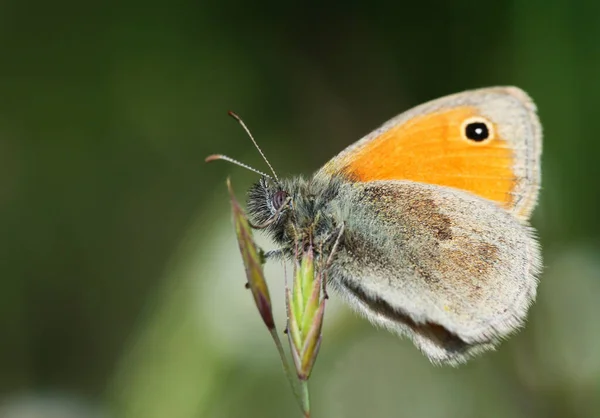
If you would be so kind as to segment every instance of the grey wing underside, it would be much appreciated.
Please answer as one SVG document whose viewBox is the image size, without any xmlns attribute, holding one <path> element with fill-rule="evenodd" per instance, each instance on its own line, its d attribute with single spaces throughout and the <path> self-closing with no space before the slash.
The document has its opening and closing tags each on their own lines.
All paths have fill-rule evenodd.
<svg viewBox="0 0 600 418">
<path fill-rule="evenodd" d="M 332 204 L 333 214 L 345 223 L 343 242 L 335 256 L 330 273 L 331 281 L 354 308 L 374 323 L 399 334 L 407 336 L 434 362 L 456 364 L 464 361 L 477 352 L 493 348 L 498 342 L 523 324 L 528 308 L 535 298 L 541 255 L 532 229 L 492 202 L 456 189 L 405 181 L 378 181 L 347 185 Z"/>
</svg>

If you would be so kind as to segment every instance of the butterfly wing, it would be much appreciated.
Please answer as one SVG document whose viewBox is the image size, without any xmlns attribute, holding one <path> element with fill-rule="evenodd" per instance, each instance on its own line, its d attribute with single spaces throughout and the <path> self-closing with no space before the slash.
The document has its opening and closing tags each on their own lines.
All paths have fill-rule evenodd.
<svg viewBox="0 0 600 418">
<path fill-rule="evenodd" d="M 524 220 L 528 219 L 537 201 L 540 179 L 541 129 L 535 106 L 526 93 L 515 87 L 497 87 L 468 91 L 435 100 L 412 109 L 392 119 L 356 143 L 346 149 L 324 166 L 317 175 L 328 176 L 342 175 L 352 181 L 365 182 L 380 180 L 408 180 L 457 188 L 496 202 L 519 219 Z"/>
<path fill-rule="evenodd" d="M 541 253 L 530 229 L 505 210 L 484 198 L 456 189 L 407 181 L 373 181 L 365 183 L 346 184 L 332 203 L 343 218 L 345 226 L 343 241 L 335 255 L 329 275 L 331 282 L 355 309 L 376 324 L 410 338 L 433 362 L 457 364 L 465 361 L 472 355 L 491 348 L 523 323 L 529 306 L 535 298 Z"/>
</svg>

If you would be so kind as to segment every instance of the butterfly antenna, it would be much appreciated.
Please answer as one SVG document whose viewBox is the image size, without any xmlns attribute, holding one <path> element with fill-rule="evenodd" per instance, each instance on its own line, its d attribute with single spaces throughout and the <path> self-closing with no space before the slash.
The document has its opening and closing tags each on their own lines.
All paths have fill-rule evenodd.
<svg viewBox="0 0 600 418">
<path fill-rule="evenodd" d="M 247 127 L 243 121 L 235 112 L 229 111 L 228 114 L 239 122 L 250 138 L 256 148 L 270 169 L 273 174 L 275 181 L 279 183 L 278 177 L 273 168 L 253 137 L 250 131 Z M 266 176 L 269 177 L 271 176 Z"/>
<path fill-rule="evenodd" d="M 211 155 L 207 157 L 206 156 L 205 162 L 209 162 L 217 160 L 222 160 L 227 161 L 234 164 L 242 167 L 248 170 L 256 173 L 262 176 L 272 179 L 273 178 L 269 175 L 240 162 L 229 157 L 228 156 L 215 154 L 216 155 Z"/>
</svg>

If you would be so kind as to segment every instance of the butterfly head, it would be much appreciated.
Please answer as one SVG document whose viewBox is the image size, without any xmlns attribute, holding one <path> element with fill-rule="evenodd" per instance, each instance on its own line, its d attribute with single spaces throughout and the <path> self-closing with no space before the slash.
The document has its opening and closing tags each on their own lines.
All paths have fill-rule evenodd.
<svg viewBox="0 0 600 418">
<path fill-rule="evenodd" d="M 270 178 L 263 176 L 260 180 L 251 187 L 248 193 L 247 205 L 249 218 L 253 225 L 259 229 L 263 229 L 272 235 L 275 240 L 280 243 L 284 240 L 284 235 L 285 225 L 289 218 L 292 205 L 292 200 L 289 190 L 280 183 Z"/>
<path fill-rule="evenodd" d="M 341 179 L 333 178 L 322 179 L 318 177 L 314 177 L 309 180 L 299 177 L 276 181 L 267 177 L 263 177 L 251 187 L 248 194 L 247 207 L 250 220 L 254 226 L 267 232 L 282 249 L 291 255 L 298 246 L 312 245 L 317 252 L 326 251 L 333 240 L 334 233 L 339 227 L 339 219 L 334 201 L 344 183 Z"/>
</svg>

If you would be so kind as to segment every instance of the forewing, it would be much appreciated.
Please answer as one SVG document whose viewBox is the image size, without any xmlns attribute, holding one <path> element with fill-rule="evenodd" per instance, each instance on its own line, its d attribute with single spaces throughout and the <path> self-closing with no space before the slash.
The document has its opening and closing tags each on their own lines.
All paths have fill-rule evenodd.
<svg viewBox="0 0 600 418">
<path fill-rule="evenodd" d="M 540 182 L 541 128 L 533 102 L 526 93 L 515 87 L 497 87 L 469 91 L 441 98 L 416 107 L 392 119 L 356 143 L 348 147 L 324 166 L 317 175 L 326 176 L 345 176 L 349 181 L 364 182 L 383 180 L 408 180 L 457 188 L 496 202 L 519 219 L 527 220 L 536 204 Z M 484 119 L 490 123 L 490 136 L 486 141 L 472 141 L 465 137 L 465 122 Z"/>
</svg>

